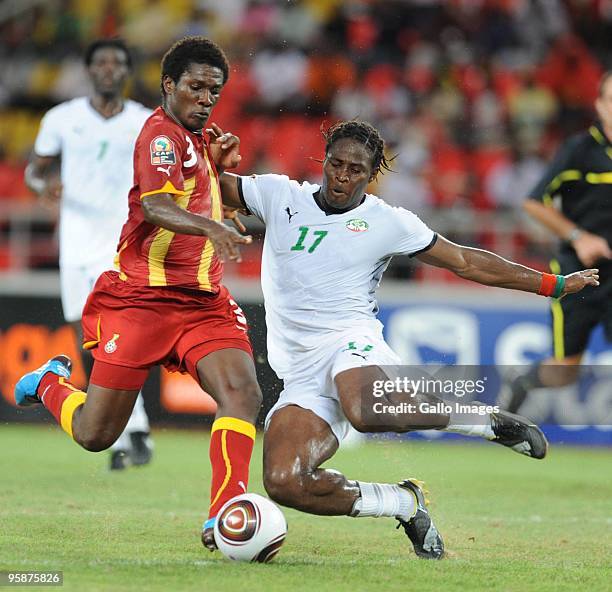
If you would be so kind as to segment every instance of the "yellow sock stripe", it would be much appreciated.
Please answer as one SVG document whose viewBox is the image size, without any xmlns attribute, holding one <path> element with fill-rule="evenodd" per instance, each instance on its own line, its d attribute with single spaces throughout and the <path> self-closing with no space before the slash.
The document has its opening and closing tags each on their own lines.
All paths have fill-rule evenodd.
<svg viewBox="0 0 612 592">
<path fill-rule="evenodd" d="M 255 440 L 256 434 L 256 430 L 254 425 L 244 420 L 231 417 L 223 417 L 216 419 L 211 428 L 211 434 L 218 430 L 230 430 L 247 436 L 253 440 Z"/>
<path fill-rule="evenodd" d="M 223 482 L 216 494 L 210 505 L 212 507 L 218 500 L 224 490 L 227 486 L 230 480 L 232 472 L 231 462 L 228 455 L 227 450 L 227 430 L 223 430 L 221 435 L 222 453 L 223 458 L 225 463 L 226 470 L 226 474 Z"/>
<path fill-rule="evenodd" d="M 73 416 L 77 408 L 84 404 L 87 396 L 84 392 L 75 389 L 73 393 L 67 397 L 62 405 L 61 412 L 61 427 L 71 438 L 73 437 L 72 426 L 72 422 Z"/>
</svg>

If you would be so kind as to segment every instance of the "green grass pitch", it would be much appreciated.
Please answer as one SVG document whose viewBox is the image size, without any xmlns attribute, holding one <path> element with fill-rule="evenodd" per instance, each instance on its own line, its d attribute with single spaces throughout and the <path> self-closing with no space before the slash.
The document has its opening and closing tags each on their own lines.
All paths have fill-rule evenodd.
<svg viewBox="0 0 612 592">
<path fill-rule="evenodd" d="M 425 480 L 431 492 L 431 509 L 446 543 L 449 557 L 440 563 L 417 560 L 403 532 L 395 530 L 393 519 L 361 519 L 316 517 L 285 509 L 289 527 L 288 539 L 272 565 L 236 564 L 205 550 L 199 543 L 199 527 L 204 517 L 210 479 L 205 432 L 156 430 L 156 455 L 151 466 L 115 474 L 107 471 L 108 455 L 84 453 L 56 427 L 0 425 L 0 570 L 64 570 L 64 590 L 153 591 L 246 591 L 307 590 L 315 592 L 372 590 L 455 591 L 600 591 L 612 589 L 612 455 L 610 450 L 553 447 L 546 461 L 529 460 L 497 445 L 378 441 L 341 452 L 328 464 L 355 479 L 389 482 L 412 476 Z M 261 481 L 261 435 L 252 462 L 251 491 L 264 493 Z"/>
</svg>

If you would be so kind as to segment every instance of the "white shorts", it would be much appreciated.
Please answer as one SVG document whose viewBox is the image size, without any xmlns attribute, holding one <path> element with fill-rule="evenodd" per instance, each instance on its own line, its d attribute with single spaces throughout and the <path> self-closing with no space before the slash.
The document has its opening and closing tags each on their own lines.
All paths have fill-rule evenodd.
<svg viewBox="0 0 612 592">
<path fill-rule="evenodd" d="M 106 259 L 102 262 L 97 262 L 84 266 L 60 266 L 61 297 L 64 317 L 67 322 L 80 321 L 84 305 L 98 278 L 103 272 L 113 268 Z"/>
<path fill-rule="evenodd" d="M 284 388 L 275 404 L 267 415 L 265 422 L 266 430 L 273 414 L 284 407 L 294 405 L 310 410 L 327 423 L 339 442 L 347 435 L 350 425 L 341 407 L 334 379 L 341 372 L 349 369 L 367 366 L 397 366 L 402 362 L 384 340 L 380 330 L 357 328 L 339 333 L 337 340 L 325 345 L 317 364 L 313 364 L 304 375 L 292 377 L 284 380 Z"/>
</svg>

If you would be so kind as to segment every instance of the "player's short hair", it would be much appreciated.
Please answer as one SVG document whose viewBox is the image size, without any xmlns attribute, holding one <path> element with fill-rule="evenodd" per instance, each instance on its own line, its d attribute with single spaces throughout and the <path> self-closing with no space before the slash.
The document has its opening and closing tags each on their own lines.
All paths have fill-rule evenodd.
<svg viewBox="0 0 612 592">
<path fill-rule="evenodd" d="M 106 38 L 104 39 L 99 39 L 92 42 L 86 49 L 84 55 L 84 61 L 87 67 L 89 67 L 93 61 L 93 57 L 96 51 L 103 48 L 113 48 L 124 52 L 127 64 L 130 69 L 132 68 L 132 57 L 129 48 L 123 40 L 119 38 Z"/>
<path fill-rule="evenodd" d="M 161 91 L 164 96 L 163 81 L 164 77 L 169 76 L 176 84 L 187 69 L 191 63 L 204 64 L 219 68 L 223 74 L 223 83 L 227 82 L 229 75 L 229 63 L 225 54 L 221 48 L 214 42 L 207 38 L 200 36 L 190 36 L 182 39 L 175 43 L 166 53 L 163 57 L 161 64 Z"/>
<path fill-rule="evenodd" d="M 335 142 L 341 139 L 348 138 L 354 139 L 363 144 L 372 155 L 372 173 L 375 178 L 382 169 L 391 171 L 390 160 L 385 157 L 385 143 L 383 139 L 376 128 L 369 123 L 364 121 L 351 120 L 337 123 L 331 126 L 326 130 L 321 130 L 326 143 L 325 148 L 326 153 Z"/>
<path fill-rule="evenodd" d="M 598 96 L 601 97 L 603 96 L 604 88 L 606 84 L 612 77 L 612 70 L 607 70 L 602 76 L 599 83 L 598 90 Z"/>
</svg>

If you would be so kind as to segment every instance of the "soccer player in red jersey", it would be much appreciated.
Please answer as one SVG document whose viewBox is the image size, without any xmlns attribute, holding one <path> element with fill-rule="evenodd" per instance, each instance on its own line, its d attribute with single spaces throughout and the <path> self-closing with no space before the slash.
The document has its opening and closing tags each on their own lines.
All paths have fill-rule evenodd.
<svg viewBox="0 0 612 592">
<path fill-rule="evenodd" d="M 239 260 L 239 246 L 251 240 L 224 225 L 218 175 L 224 168 L 234 166 L 239 158 L 236 145 L 217 137 L 210 143 L 202 131 L 229 75 L 229 66 L 222 49 L 204 37 L 189 37 L 178 42 L 163 56 L 161 77 L 162 105 L 147 119 L 137 140 L 134 153 L 134 185 L 129 194 L 129 216 L 121 234 L 117 257 L 118 270 L 101 274 L 83 310 L 84 348 L 91 350 L 95 361 L 87 394 L 70 385 L 70 359 L 60 355 L 20 379 L 14 391 L 18 405 L 42 403 L 72 438 L 85 449 L 97 452 L 108 448 L 122 432 L 150 368 L 161 363 L 168 369 L 189 372 L 216 401 L 218 408 L 211 432 L 210 457 L 212 468 L 211 504 L 201 537 L 205 546 L 214 549 L 212 528 L 219 508 L 226 500 L 247 490 L 249 464 L 255 435 L 254 423 L 261 404 L 261 393 L 257 382 L 245 317 L 221 281 L 224 259 Z"/>
</svg>

